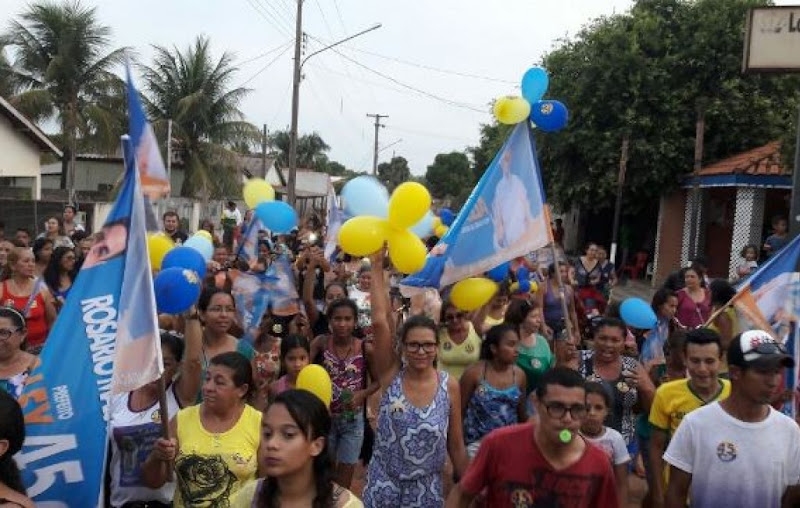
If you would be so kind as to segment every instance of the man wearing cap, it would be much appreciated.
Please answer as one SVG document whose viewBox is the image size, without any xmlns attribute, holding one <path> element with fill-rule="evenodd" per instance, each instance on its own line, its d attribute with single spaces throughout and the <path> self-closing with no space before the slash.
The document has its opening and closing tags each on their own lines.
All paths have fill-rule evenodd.
<svg viewBox="0 0 800 508">
<path fill-rule="evenodd" d="M 793 420 L 770 407 L 770 400 L 781 379 L 782 368 L 794 367 L 794 361 L 783 346 L 767 333 L 759 330 L 742 332 L 734 338 L 727 353 L 732 394 L 726 399 L 697 409 L 685 417 L 670 443 L 663 459 L 672 466 L 665 505 L 669 508 L 685 508 L 690 495 L 692 508 L 719 507 L 748 507 L 771 508 L 796 505 L 800 479 L 800 429 Z"/>
</svg>

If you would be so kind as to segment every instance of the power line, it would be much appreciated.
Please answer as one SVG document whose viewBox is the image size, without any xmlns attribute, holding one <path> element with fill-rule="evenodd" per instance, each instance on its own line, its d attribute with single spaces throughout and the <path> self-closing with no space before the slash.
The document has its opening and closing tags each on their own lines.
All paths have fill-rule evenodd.
<svg viewBox="0 0 800 508">
<path fill-rule="evenodd" d="M 346 34 L 347 30 L 338 4 L 338 0 L 333 0 L 333 1 L 340 25 L 344 34 L 345 32 Z"/>
<path fill-rule="evenodd" d="M 262 73 L 266 70 L 273 64 L 290 49 L 293 43 L 289 43 L 284 49 L 264 66 L 260 69 L 248 79 L 239 86 L 240 87 L 244 86 L 253 80 Z"/>
<path fill-rule="evenodd" d="M 262 58 L 283 48 L 287 45 L 293 43 L 293 40 L 289 40 L 280 45 L 261 54 L 243 61 L 237 64 L 241 66 Z"/>
<path fill-rule="evenodd" d="M 340 55 L 347 60 L 360 67 L 400 86 L 408 89 L 420 94 L 447 104 L 480 113 L 486 113 L 486 109 L 472 105 L 451 100 L 402 82 L 388 75 L 367 66 L 355 60 L 335 49 L 330 49 Z"/>
<path fill-rule="evenodd" d="M 315 2 L 319 11 L 321 15 L 325 26 L 330 37 L 333 39 L 333 33 L 329 24 L 326 16 L 319 1 L 320 0 L 315 0 Z"/>
<path fill-rule="evenodd" d="M 404 127 L 399 127 L 393 124 L 386 127 L 391 130 L 424 137 L 435 137 L 443 139 L 472 143 L 474 141 L 467 138 L 443 135 L 439 133 L 406 128 Z"/>
<path fill-rule="evenodd" d="M 276 25 L 276 21 L 273 21 L 274 17 L 272 17 L 273 19 L 268 18 L 264 11 L 262 9 L 261 5 L 255 2 L 255 0 L 246 0 L 251 7 L 269 24 L 284 36 L 288 36 L 291 34 L 284 29 L 283 29 L 279 22 Z"/>
<path fill-rule="evenodd" d="M 343 48 L 355 51 L 402 64 L 436 72 L 463 77 L 507 84 L 518 85 L 518 82 L 476 74 L 440 68 L 410 61 L 395 57 L 384 55 L 363 49 L 350 46 L 344 43 Z M 325 41 L 312 36 L 310 37 L 325 45 Z"/>
<path fill-rule="evenodd" d="M 290 15 L 287 19 L 286 15 L 267 0 L 256 0 L 259 4 L 263 6 L 266 11 L 270 12 L 273 17 L 278 20 L 280 24 L 287 23 L 290 25 L 294 24 Z"/>
</svg>

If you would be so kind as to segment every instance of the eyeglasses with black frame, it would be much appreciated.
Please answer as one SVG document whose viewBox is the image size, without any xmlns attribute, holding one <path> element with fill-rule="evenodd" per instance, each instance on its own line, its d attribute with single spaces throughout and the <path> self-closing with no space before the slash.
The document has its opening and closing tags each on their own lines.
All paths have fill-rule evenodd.
<svg viewBox="0 0 800 508">
<path fill-rule="evenodd" d="M 543 404 L 547 413 L 550 417 L 558 419 L 563 418 L 568 411 L 573 419 L 579 420 L 585 417 L 587 413 L 587 406 L 584 404 L 577 404 L 570 407 L 558 402 L 547 402 Z"/>
<path fill-rule="evenodd" d="M 413 353 L 417 353 L 421 350 L 427 353 L 432 353 L 436 351 L 438 346 L 435 342 L 426 342 L 422 343 L 418 342 L 407 342 L 403 345 L 407 351 Z"/>
</svg>

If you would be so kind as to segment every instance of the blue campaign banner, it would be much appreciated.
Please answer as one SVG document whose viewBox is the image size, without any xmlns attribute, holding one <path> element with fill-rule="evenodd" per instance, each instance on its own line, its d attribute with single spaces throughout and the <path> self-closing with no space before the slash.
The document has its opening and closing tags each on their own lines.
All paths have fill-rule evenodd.
<svg viewBox="0 0 800 508">
<path fill-rule="evenodd" d="M 404 279 L 403 285 L 418 287 L 444 287 L 465 278 L 483 273 L 505 262 L 527 254 L 547 245 L 551 240 L 549 218 L 533 136 L 527 121 L 516 126 L 474 189 L 448 231 L 432 251 L 423 270 Z"/>
<path fill-rule="evenodd" d="M 100 505 L 107 438 L 108 404 L 110 399 L 123 277 L 128 265 L 128 242 L 134 240 L 130 224 L 142 220 L 133 217 L 135 201 L 138 197 L 141 211 L 141 197 L 134 166 L 126 163 L 126 172 L 118 198 L 95 244 L 92 248 L 56 321 L 19 400 L 25 414 L 26 438 L 23 449 L 14 457 L 20 467 L 27 490 L 38 506 L 88 507 Z"/>
</svg>

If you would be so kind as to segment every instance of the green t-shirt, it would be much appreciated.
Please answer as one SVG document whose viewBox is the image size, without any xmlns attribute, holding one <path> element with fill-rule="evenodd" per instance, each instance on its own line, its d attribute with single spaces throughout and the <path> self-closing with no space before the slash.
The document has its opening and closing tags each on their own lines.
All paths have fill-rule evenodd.
<svg viewBox="0 0 800 508">
<path fill-rule="evenodd" d="M 518 352 L 517 365 L 526 373 L 526 396 L 535 390 L 541 376 L 555 364 L 555 358 L 546 340 L 543 336 L 537 334 L 534 347 L 528 347 L 521 344 L 518 345 Z"/>
</svg>

